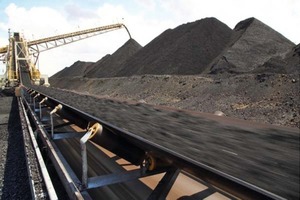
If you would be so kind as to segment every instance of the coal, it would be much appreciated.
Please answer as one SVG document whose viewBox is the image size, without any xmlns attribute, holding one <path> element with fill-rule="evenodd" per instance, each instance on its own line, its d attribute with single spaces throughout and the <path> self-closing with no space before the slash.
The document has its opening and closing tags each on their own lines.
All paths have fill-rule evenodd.
<svg viewBox="0 0 300 200">
<path fill-rule="evenodd" d="M 281 62 L 289 51 L 294 47 L 294 43 L 289 40 L 276 31 L 271 28 L 257 19 L 253 18 L 249 18 L 238 23 L 235 27 L 232 36 L 230 44 L 209 66 L 209 73 L 213 74 L 226 72 L 233 73 L 250 73 L 267 62 L 270 62 L 267 64 L 265 64 L 266 71 L 260 70 L 258 71 L 263 72 L 268 72 L 279 73 L 286 72 L 285 68 L 279 69 L 272 64 L 273 63 L 280 66 Z M 277 59 L 269 60 L 273 58 Z M 272 72 L 273 66 L 274 70 Z"/>
<path fill-rule="evenodd" d="M 120 66 L 129 58 L 135 54 L 138 50 L 142 48 L 140 44 L 131 38 L 123 45 L 111 55 L 108 54 L 95 63 L 91 62 L 87 62 L 79 61 L 75 62 L 71 67 L 67 67 L 53 75 L 49 80 L 51 83 L 55 83 L 57 79 L 61 79 L 79 77 L 97 78 L 112 77 L 116 76 L 116 73 L 120 70 Z"/>
<path fill-rule="evenodd" d="M 296 127 L 300 128 L 300 116 L 299 112 L 300 108 L 300 78 L 299 74 L 285 74 L 263 73 L 245 74 L 227 76 L 226 79 L 219 75 L 183 76 L 150 75 L 116 78 L 95 79 L 79 78 L 68 79 L 68 83 L 63 79 L 57 80 L 56 87 L 73 90 L 90 95 L 95 95 L 124 100 L 128 100 L 138 102 L 144 102 L 154 105 L 160 105 L 183 109 L 212 113 L 218 110 L 222 111 L 228 116 L 246 120 L 282 126 Z M 284 102 L 293 101 L 293 106 L 286 106 Z M 284 113 L 285 117 L 281 118 Z"/>
<path fill-rule="evenodd" d="M 254 73 L 271 73 L 290 74 L 300 74 L 300 49 L 300 45 L 298 44 L 293 47 L 286 55 L 283 60 L 280 56 L 270 58 L 270 59 L 261 66 L 257 67 L 253 72 Z"/>
<path fill-rule="evenodd" d="M 116 76 L 116 74 L 120 69 L 121 65 L 129 58 L 133 56 L 136 52 L 142 48 L 142 46 L 137 42 L 133 39 L 129 39 L 128 41 L 115 52 L 111 55 L 106 56 L 98 62 L 92 65 L 88 71 L 87 73 L 86 71 L 85 77 L 94 78 L 112 77 Z"/>
<path fill-rule="evenodd" d="M 284 59 L 285 63 L 286 63 L 286 67 L 287 73 L 291 73 L 300 74 L 300 44 L 296 45 L 295 45 L 286 56 Z"/>
<path fill-rule="evenodd" d="M 95 64 L 87 67 L 86 71 L 88 75 L 83 77 L 51 78 L 49 83 L 56 87 L 85 92 L 89 94 L 104 95 L 115 98 L 146 102 L 150 104 L 171 106 L 176 108 L 193 110 L 213 113 L 217 110 L 224 112 L 229 116 L 247 120 L 284 126 L 300 127 L 300 118 L 297 112 L 300 108 L 299 91 L 299 84 L 295 84 L 291 80 L 298 81 L 300 66 L 299 45 L 294 44 L 279 33 L 255 18 L 249 18 L 238 23 L 233 30 L 214 18 L 207 18 L 182 25 L 174 29 L 168 29 L 144 47 L 140 48 L 133 40 L 129 40 L 118 50 L 114 54 L 105 56 Z M 283 102 L 290 97 L 296 101 L 292 106 L 286 107 Z M 265 82 L 260 82 L 256 77 L 264 77 Z M 131 49 L 135 49 L 132 55 L 128 53 Z"/>
<path fill-rule="evenodd" d="M 129 59 L 121 66 L 121 70 L 118 71 L 117 76 L 126 76 L 150 74 L 161 75 L 169 75 L 174 74 L 181 75 L 200 74 L 211 61 L 218 55 L 219 55 L 230 40 L 232 31 L 229 27 L 215 18 L 206 18 L 197 21 L 181 25 L 173 29 L 169 29 L 165 31 L 153 40 Z"/>
<path fill-rule="evenodd" d="M 22 128 L 20 120 L 18 106 L 16 97 L 0 97 L 0 149 L 0 199 L 32 199 L 30 186 L 29 185 L 29 180 L 27 172 L 27 166 L 24 149 L 24 145 L 22 133 Z"/>
<path fill-rule="evenodd" d="M 132 38 L 111 55 L 107 55 L 95 63 L 89 63 L 79 62 L 51 77 L 50 82 L 58 78 L 79 76 L 93 78 L 126 77 L 136 75 L 144 75 L 148 74 L 157 75 L 184 75 L 209 74 L 219 74 L 228 73 L 232 74 L 251 73 L 293 73 L 295 70 L 299 72 L 299 45 L 295 46 L 292 42 L 273 29 L 257 19 L 251 18 L 242 21 L 237 24 L 233 30 L 215 18 L 207 18 L 181 25 L 173 29 L 168 29 L 158 36 L 143 48 Z"/>
<path fill-rule="evenodd" d="M 85 73 L 85 72 L 90 65 L 94 63 L 90 62 L 86 62 L 78 61 L 69 67 L 64 68 L 62 71 L 57 73 L 52 76 L 54 78 L 59 78 L 76 77 L 82 77 Z"/>
</svg>

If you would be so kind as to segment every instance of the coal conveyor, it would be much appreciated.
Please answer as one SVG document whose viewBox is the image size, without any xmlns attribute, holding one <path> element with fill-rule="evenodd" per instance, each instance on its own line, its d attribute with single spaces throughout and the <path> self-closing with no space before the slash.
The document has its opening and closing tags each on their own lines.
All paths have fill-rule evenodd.
<svg viewBox="0 0 300 200">
<path fill-rule="evenodd" d="M 179 174 L 187 175 L 190 179 L 204 185 L 207 189 L 198 191 L 193 194 L 184 195 L 179 198 L 183 199 L 204 198 L 216 192 L 228 198 L 234 199 L 238 198 L 247 199 L 283 199 L 296 198 L 299 193 L 299 169 L 294 171 L 296 176 L 285 175 L 291 181 L 287 187 L 282 185 L 283 191 L 273 191 L 256 184 L 242 177 L 233 175 L 224 171 L 205 162 L 201 162 L 193 157 L 132 132 L 123 127 L 119 127 L 112 123 L 93 114 L 86 112 L 82 108 L 73 106 L 59 99 L 51 94 L 51 88 L 46 88 L 28 85 L 25 72 L 22 76 L 24 85 L 16 89 L 20 107 L 28 118 L 28 124 L 32 129 L 42 149 L 50 159 L 70 199 L 166 199 L 172 189 Z M 298 129 L 255 124 L 255 126 L 241 121 L 230 121 L 229 119 L 202 115 L 207 122 L 212 121 L 224 124 L 223 129 L 224 131 L 236 126 L 244 126 L 248 133 L 259 133 L 266 129 L 283 134 L 281 139 L 293 137 L 300 139 Z M 142 177 L 149 177 L 160 174 L 158 181 L 154 186 L 149 186 Z M 221 150 L 235 159 L 243 167 L 242 160 L 237 153 L 226 149 Z M 291 156 L 296 159 L 291 161 L 297 168 L 297 158 L 299 167 L 299 151 L 294 149 Z M 178 143 L 184 146 L 186 145 L 183 139 Z M 294 143 L 299 150 L 299 140 Z M 244 169 L 245 174 L 252 169 Z M 264 179 L 261 177 L 254 177 L 254 179 Z M 214 127 L 203 127 L 207 130 Z M 78 94 L 77 99 L 83 96 Z M 83 97 L 82 104 L 86 103 Z M 298 186 L 296 180 L 298 175 Z"/>
</svg>

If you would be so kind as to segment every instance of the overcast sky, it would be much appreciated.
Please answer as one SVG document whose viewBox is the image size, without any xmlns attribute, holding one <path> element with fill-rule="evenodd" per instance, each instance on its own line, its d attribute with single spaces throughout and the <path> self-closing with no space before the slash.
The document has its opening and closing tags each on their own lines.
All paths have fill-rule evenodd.
<svg viewBox="0 0 300 200">
<path fill-rule="evenodd" d="M 191 22 L 207 17 L 215 17 L 232 28 L 240 21 L 253 16 L 271 27 L 296 44 L 300 43 L 300 0 L 183 0 L 83 0 L 0 0 L 0 47 L 4 46 L 8 44 L 8 28 L 13 32 L 22 32 L 27 40 L 33 40 L 41 38 L 74 31 L 116 23 L 124 23 L 128 28 L 133 38 L 139 43 L 144 46 L 166 29 L 170 28 L 174 28 L 184 23 Z M 65 46 L 40 53 L 39 66 L 41 73 L 51 75 L 64 68 L 71 65 L 78 60 L 95 62 L 107 54 L 111 54 L 130 38 L 124 29 L 111 32 Z M 4 73 L 4 65 L 0 65 L 0 74 Z"/>
</svg>

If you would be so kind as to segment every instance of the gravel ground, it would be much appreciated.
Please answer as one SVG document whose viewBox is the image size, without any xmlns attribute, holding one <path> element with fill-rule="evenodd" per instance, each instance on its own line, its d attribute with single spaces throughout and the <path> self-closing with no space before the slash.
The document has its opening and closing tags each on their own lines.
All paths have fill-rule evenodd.
<svg viewBox="0 0 300 200">
<path fill-rule="evenodd" d="M 31 183 L 30 187 L 32 187 L 34 191 L 36 198 L 40 200 L 47 199 L 47 192 L 44 181 L 43 180 L 42 174 L 40 171 L 40 169 L 35 150 L 37 150 L 33 147 L 29 131 L 26 123 L 22 123 L 23 139 L 25 145 L 26 161 L 28 165 L 27 168 L 28 173 L 29 171 L 29 182 Z M 25 117 L 23 113 L 20 113 L 20 115 L 21 121 L 25 121 Z"/>
<path fill-rule="evenodd" d="M 103 99 L 50 88 L 38 87 L 39 90 L 68 104 L 120 127 L 151 141 L 195 160 L 201 162 L 251 183 L 274 193 L 289 199 L 299 199 L 299 129 L 295 128 L 282 128 L 274 126 L 265 126 L 261 125 L 255 128 L 247 126 L 248 122 L 240 121 L 241 125 L 237 126 L 220 123 L 215 120 L 209 120 L 201 114 L 193 114 L 183 111 L 174 111 L 156 108 L 152 106 L 139 103 L 137 104 L 129 104 L 125 102 L 120 102 L 108 99 Z"/>
<path fill-rule="evenodd" d="M 28 178 L 26 164 L 24 149 L 23 139 L 22 134 L 22 128 L 20 122 L 19 113 L 17 103 L 17 99 L 14 97 L 0 97 L 0 146 L 1 150 L 0 159 L 0 198 L 4 200 L 5 199 L 31 199 L 31 195 Z"/>
<path fill-rule="evenodd" d="M 105 97 L 138 102 L 144 102 L 154 105 L 159 105 L 202 112 L 213 113 L 218 110 L 224 112 L 226 116 L 263 123 L 284 126 L 296 127 L 300 128 L 300 78 L 299 74 L 266 74 L 247 74 L 231 76 L 224 78 L 218 75 L 202 76 L 172 76 L 168 75 L 162 76 L 156 76 L 150 75 L 129 77 L 115 78 L 87 79 L 83 78 L 61 79 L 57 79 L 51 83 L 55 87 L 72 90 L 90 95 L 96 95 Z"/>
</svg>

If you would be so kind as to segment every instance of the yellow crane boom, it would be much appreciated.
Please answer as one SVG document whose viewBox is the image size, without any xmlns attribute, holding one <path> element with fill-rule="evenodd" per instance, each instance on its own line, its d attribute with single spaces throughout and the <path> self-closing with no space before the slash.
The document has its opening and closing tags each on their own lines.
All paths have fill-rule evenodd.
<svg viewBox="0 0 300 200">
<path fill-rule="evenodd" d="M 13 86 L 19 81 L 19 73 L 21 70 L 30 72 L 30 76 L 33 81 L 37 84 L 40 80 L 40 72 L 35 66 L 38 59 L 39 53 L 44 51 L 65 45 L 74 42 L 98 35 L 104 33 L 122 28 L 125 28 L 130 38 L 132 38 L 126 26 L 120 22 L 116 24 L 108 25 L 64 34 L 31 41 L 27 41 L 21 37 L 19 33 L 14 33 L 12 38 L 11 36 L 9 40 L 9 45 L 4 47 L 0 47 L 0 58 L 6 62 L 6 74 L 5 72 L 6 80 L 6 85 Z M 34 59 L 34 62 L 31 61 Z"/>
<path fill-rule="evenodd" d="M 7 51 L 7 46 L 3 47 L 0 47 L 0 54 L 6 53 Z"/>
<path fill-rule="evenodd" d="M 116 24 L 115 24 L 104 26 L 88 29 L 80 31 L 55 36 L 41 39 L 33 41 L 28 42 L 27 44 L 32 50 L 40 52 L 44 51 L 64 45 L 84 39 L 98 35 L 106 32 L 111 31 L 122 28 L 122 27 L 126 28 L 126 29 L 131 39 L 131 36 L 128 30 L 124 24 L 118 23 Z"/>
</svg>

